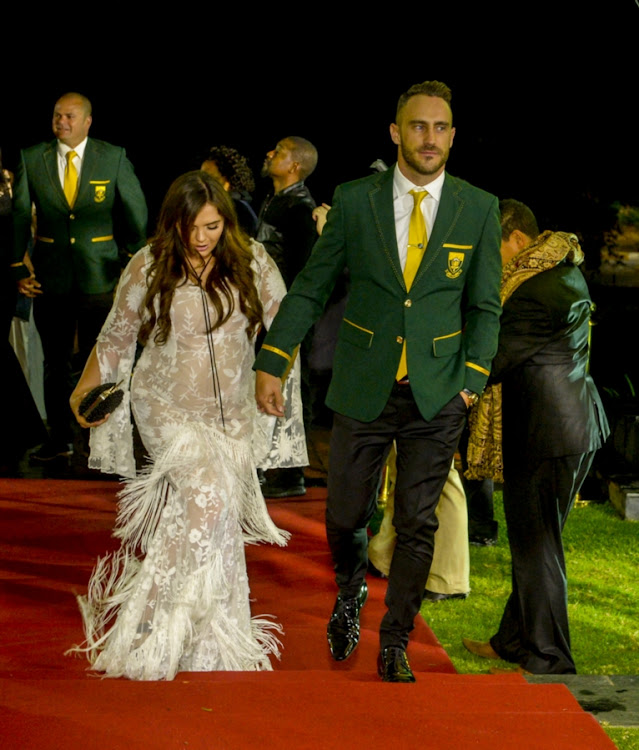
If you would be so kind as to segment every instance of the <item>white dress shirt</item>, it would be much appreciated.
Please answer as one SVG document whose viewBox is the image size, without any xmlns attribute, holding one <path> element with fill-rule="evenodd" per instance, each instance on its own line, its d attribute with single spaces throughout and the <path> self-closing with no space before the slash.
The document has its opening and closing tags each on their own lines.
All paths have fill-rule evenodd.
<svg viewBox="0 0 639 750">
<path fill-rule="evenodd" d="M 397 245 L 401 267 L 403 272 L 406 263 L 410 218 L 414 205 L 414 200 L 409 190 L 427 191 L 428 195 L 422 201 L 420 206 L 423 213 L 426 225 L 428 238 L 430 238 L 437 214 L 445 177 L 445 171 L 432 182 L 425 186 L 416 186 L 404 176 L 396 163 L 394 170 L 393 185 L 393 200 Z"/>
<path fill-rule="evenodd" d="M 76 152 L 76 156 L 72 160 L 76 168 L 78 175 L 78 182 L 80 178 L 83 158 L 83 157 L 88 138 L 86 138 L 73 149 L 59 141 L 57 145 L 58 167 L 59 179 L 63 188 L 64 186 L 64 177 L 67 161 L 66 154 L 72 150 Z"/>
</svg>

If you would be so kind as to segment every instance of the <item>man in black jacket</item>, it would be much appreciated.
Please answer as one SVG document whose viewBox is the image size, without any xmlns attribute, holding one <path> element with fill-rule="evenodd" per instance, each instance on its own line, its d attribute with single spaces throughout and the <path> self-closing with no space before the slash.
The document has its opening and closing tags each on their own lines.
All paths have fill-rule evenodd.
<svg viewBox="0 0 639 750">
<path fill-rule="evenodd" d="M 262 243 L 277 265 L 288 290 L 307 261 L 317 238 L 317 234 L 312 213 L 316 204 L 304 181 L 315 169 L 318 157 L 316 148 L 305 138 L 290 136 L 279 141 L 274 149 L 268 152 L 262 168 L 262 176 L 270 178 L 273 183 L 273 194 L 269 195 L 262 206 L 259 215 L 256 239 Z M 276 498 L 306 494 L 303 468 L 268 470 L 262 490 L 265 497 Z M 308 360 L 312 338 L 309 334 L 300 346 L 300 355 L 305 428 L 308 435 L 311 424 L 311 406 L 312 398 Z"/>
<path fill-rule="evenodd" d="M 263 244 L 278 266 L 288 289 L 308 259 L 317 237 L 312 212 L 316 204 L 304 182 L 315 169 L 317 162 L 317 150 L 308 140 L 299 137 L 291 136 L 281 140 L 274 149 L 268 152 L 262 168 L 262 176 L 272 179 L 274 192 L 265 201 L 260 211 L 256 239 Z"/>
<path fill-rule="evenodd" d="M 608 425 L 595 384 L 588 374 L 589 323 L 592 304 L 584 277 L 577 267 L 584 258 L 575 235 L 560 232 L 539 234 L 536 221 L 529 208 L 515 200 L 501 201 L 503 279 L 501 293 L 503 305 L 498 353 L 492 364 L 491 383 L 501 383 L 503 416 L 503 457 L 504 503 L 512 561 L 513 588 L 497 632 L 488 643 L 463 639 L 467 649 L 484 658 L 503 659 L 518 664 L 523 671 L 540 674 L 576 673 L 571 653 L 567 611 L 567 593 L 562 531 L 569 511 L 589 470 L 594 454 L 608 434 Z"/>
</svg>

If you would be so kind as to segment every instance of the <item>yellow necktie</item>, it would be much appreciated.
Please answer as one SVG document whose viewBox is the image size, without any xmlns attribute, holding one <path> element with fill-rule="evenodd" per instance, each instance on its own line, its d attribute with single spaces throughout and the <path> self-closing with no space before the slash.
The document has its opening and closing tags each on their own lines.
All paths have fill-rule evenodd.
<svg viewBox="0 0 639 750">
<path fill-rule="evenodd" d="M 427 191 L 419 191 L 411 190 L 409 194 L 413 195 L 414 204 L 410 219 L 408 238 L 407 256 L 403 274 L 407 290 L 411 288 L 426 248 L 427 240 L 427 229 L 421 207 L 422 200 L 428 195 Z M 398 381 L 404 378 L 408 374 L 406 354 L 406 340 L 404 336 L 400 361 L 396 377 Z"/>
<path fill-rule="evenodd" d="M 67 162 L 64 174 L 64 183 L 63 188 L 65 196 L 70 207 L 73 207 L 77 193 L 78 181 L 78 175 L 77 170 L 73 162 L 73 158 L 77 155 L 74 150 L 67 152 L 66 157 Z"/>
</svg>

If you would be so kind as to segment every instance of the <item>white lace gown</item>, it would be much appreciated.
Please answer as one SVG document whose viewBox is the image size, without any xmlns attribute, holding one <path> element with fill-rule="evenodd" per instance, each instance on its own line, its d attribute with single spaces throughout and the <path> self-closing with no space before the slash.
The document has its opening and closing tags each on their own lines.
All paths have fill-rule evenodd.
<svg viewBox="0 0 639 750">
<path fill-rule="evenodd" d="M 190 282 L 177 287 L 171 309 L 172 330 L 165 346 L 159 346 L 150 338 L 131 376 L 151 254 L 147 247 L 136 254 L 123 273 L 114 305 L 96 344 L 102 382 L 123 381 L 125 400 L 104 425 L 92 430 L 90 466 L 129 477 L 122 494 L 115 535 L 122 540 L 120 550 L 99 560 L 91 577 L 87 596 L 79 598 L 85 629 L 85 649 L 93 668 L 109 676 L 143 680 L 172 679 L 178 671 L 243 670 L 271 670 L 269 655 L 279 656 L 278 625 L 266 616 L 251 618 L 244 544 L 262 542 L 284 545 L 288 535 L 272 524 L 259 488 L 255 467 L 300 466 L 307 464 L 297 366 L 287 381 L 286 418 L 279 420 L 258 414 L 254 399 L 253 346 L 246 333 L 247 320 L 237 303 L 229 320 L 211 335 L 220 389 L 215 393 L 200 287 Z M 268 328 L 286 291 L 277 267 L 260 244 L 252 243 L 254 273 Z M 152 462 L 141 476 L 135 477 L 130 407 Z M 207 302 L 211 319 L 216 320 L 214 308 Z"/>
</svg>

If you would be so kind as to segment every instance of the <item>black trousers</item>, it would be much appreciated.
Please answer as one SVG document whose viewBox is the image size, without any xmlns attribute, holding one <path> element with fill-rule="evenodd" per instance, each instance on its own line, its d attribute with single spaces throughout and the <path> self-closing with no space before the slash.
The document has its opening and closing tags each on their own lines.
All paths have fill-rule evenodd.
<svg viewBox="0 0 639 750">
<path fill-rule="evenodd" d="M 462 465 L 462 481 L 466 497 L 468 513 L 468 532 L 470 537 L 496 538 L 498 533 L 498 523 L 494 518 L 494 504 L 493 500 L 494 484 L 493 479 L 473 480 L 466 479 L 463 474 L 468 467 L 467 458 L 469 431 L 467 427 L 462 433 L 459 443 Z"/>
<path fill-rule="evenodd" d="M 397 441 L 397 482 L 395 490 L 394 524 L 397 532 L 397 542 L 391 565 L 386 600 L 387 611 L 380 628 L 381 648 L 391 645 L 406 646 L 415 616 L 419 611 L 432 560 L 434 535 L 438 525 L 435 512 L 466 417 L 466 404 L 458 394 L 430 421 L 423 420 L 409 386 L 395 385 L 385 408 L 376 420 L 366 423 L 335 413 L 331 437 L 326 518 L 327 536 L 335 568 L 337 584 L 343 597 L 355 596 L 365 577 L 367 566 L 367 526 L 375 510 L 381 471 L 393 441 Z"/>
<path fill-rule="evenodd" d="M 595 451 L 590 453 L 543 460 L 534 465 L 527 465 L 504 457 L 504 505 L 512 562 L 512 592 L 507 602 L 497 634 L 490 641 L 493 648 L 504 659 L 518 664 L 534 674 L 559 674 L 577 672 L 571 653 L 568 621 L 566 572 L 562 536 L 562 531 L 575 498 L 590 468 Z"/>
<path fill-rule="evenodd" d="M 72 364 L 76 330 L 78 334 L 79 355 L 82 368 L 92 349 L 113 302 L 113 293 L 93 295 L 83 295 L 78 292 L 64 295 L 44 294 L 34 300 L 34 319 L 42 342 L 44 357 L 44 396 L 51 439 L 57 442 L 72 442 L 72 415 L 68 401 L 74 386 Z"/>
</svg>

